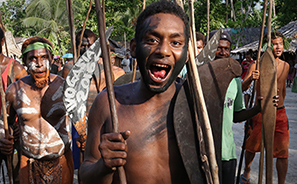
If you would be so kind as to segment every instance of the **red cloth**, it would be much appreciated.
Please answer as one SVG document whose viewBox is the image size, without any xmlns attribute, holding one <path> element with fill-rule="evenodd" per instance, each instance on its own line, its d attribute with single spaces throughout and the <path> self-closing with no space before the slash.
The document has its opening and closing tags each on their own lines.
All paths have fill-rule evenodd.
<svg viewBox="0 0 297 184">
<path fill-rule="evenodd" d="M 2 74 L 1 77 L 2 75 L 2 80 L 4 91 L 6 90 L 8 86 L 7 85 L 8 82 L 9 68 L 12 62 L 13 64 L 14 60 L 15 59 L 10 59 L 10 60 L 6 68 Z"/>
<path fill-rule="evenodd" d="M 277 110 L 276 120 L 275 131 L 273 149 L 273 157 L 276 158 L 288 158 L 289 136 L 289 132 L 288 121 L 285 108 L 284 108 Z M 262 119 L 262 115 L 263 114 L 259 113 L 257 115 L 252 118 L 253 128 L 249 130 L 249 136 L 246 141 L 246 150 L 253 153 L 258 152 L 260 152 L 261 142 L 261 137 Z"/>
<path fill-rule="evenodd" d="M 10 59 L 9 63 L 8 63 L 6 68 L 2 74 L 1 76 L 2 78 L 2 82 L 4 91 L 6 90 L 8 86 L 7 87 L 8 79 L 8 75 L 10 75 L 9 72 L 10 65 L 13 64 L 14 60 L 15 59 Z M 0 97 L 0 108 L 2 112 L 2 102 Z"/>
</svg>

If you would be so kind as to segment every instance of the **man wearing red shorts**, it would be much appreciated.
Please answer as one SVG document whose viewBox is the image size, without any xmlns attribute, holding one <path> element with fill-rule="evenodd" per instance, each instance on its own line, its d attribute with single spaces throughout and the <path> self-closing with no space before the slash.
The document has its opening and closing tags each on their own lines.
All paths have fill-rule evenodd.
<svg viewBox="0 0 297 184">
<path fill-rule="evenodd" d="M 273 54 L 277 63 L 277 89 L 279 97 L 278 108 L 276 118 L 276 122 L 274 139 L 273 152 L 273 157 L 277 158 L 276 165 L 278 177 L 278 184 L 284 184 L 286 176 L 288 165 L 288 158 L 289 136 L 289 132 L 288 121 L 286 113 L 284 106 L 284 101 L 286 94 L 286 79 L 288 74 L 289 68 L 289 64 L 284 61 L 280 59 L 283 51 L 283 36 L 279 31 L 274 31 L 271 35 L 273 47 Z M 250 173 L 250 167 L 256 152 L 260 152 L 261 136 L 262 118 L 262 114 L 260 113 L 252 118 L 253 124 L 252 129 L 249 130 L 249 136 L 246 142 L 245 167 L 244 172 L 241 178 L 241 183 L 249 183 Z M 254 71 L 257 64 L 253 63 L 248 71 L 247 76 L 252 75 L 252 71 Z"/>
</svg>

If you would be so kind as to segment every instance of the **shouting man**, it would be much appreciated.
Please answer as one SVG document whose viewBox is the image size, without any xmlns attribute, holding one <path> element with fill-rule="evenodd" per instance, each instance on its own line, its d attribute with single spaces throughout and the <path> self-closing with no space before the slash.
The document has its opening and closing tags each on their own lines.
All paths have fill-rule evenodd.
<svg viewBox="0 0 297 184">
<path fill-rule="evenodd" d="M 67 184 L 72 183 L 73 177 L 73 164 L 70 143 L 69 126 L 65 118 L 66 114 L 62 99 L 63 79 L 56 75 L 50 73 L 50 65 L 53 55 L 52 44 L 46 39 L 39 37 L 32 37 L 24 42 L 22 48 L 22 57 L 23 61 L 28 68 L 29 75 L 10 85 L 6 91 L 7 111 L 9 115 L 9 122 L 13 121 L 16 115 L 18 116 L 21 133 L 22 153 L 20 162 L 20 183 L 60 183 Z M 14 136 L 10 136 L 8 140 L 3 138 L 0 142 L 0 149 L 2 153 L 11 154 L 13 144 L 12 140 Z"/>
<path fill-rule="evenodd" d="M 175 2 L 167 1 L 159 1 L 152 4 L 145 9 L 138 18 L 137 23 L 135 37 L 131 42 L 131 55 L 137 59 L 142 77 L 140 81 L 137 82 L 115 87 L 116 106 L 118 114 L 120 133 L 110 133 L 112 125 L 108 103 L 108 97 L 106 91 L 101 92 L 94 101 L 90 111 L 88 125 L 88 135 L 86 144 L 85 159 L 81 167 L 80 173 L 80 177 L 84 183 L 119 183 L 118 173 L 115 167 L 124 166 L 127 179 L 127 183 L 191 183 L 184 166 L 175 137 L 173 122 L 173 109 L 172 104 L 179 89 L 180 85 L 174 82 L 185 63 L 187 59 L 187 53 L 189 37 L 189 29 L 188 20 L 186 14 Z M 205 184 L 205 178 L 201 176 L 200 182 Z"/>
</svg>

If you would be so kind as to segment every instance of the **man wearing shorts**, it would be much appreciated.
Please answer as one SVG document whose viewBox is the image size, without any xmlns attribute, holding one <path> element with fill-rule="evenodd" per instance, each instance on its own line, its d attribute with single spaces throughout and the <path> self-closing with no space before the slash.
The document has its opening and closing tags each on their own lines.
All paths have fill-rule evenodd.
<svg viewBox="0 0 297 184">
<path fill-rule="evenodd" d="M 275 133 L 274 138 L 273 153 L 273 157 L 277 158 L 276 165 L 277 172 L 278 176 L 278 184 L 284 184 L 286 176 L 288 165 L 288 158 L 289 136 L 289 132 L 288 121 L 285 108 L 284 107 L 284 101 L 286 94 L 286 79 L 288 74 L 289 68 L 289 64 L 282 60 L 280 58 L 282 54 L 284 45 L 283 40 L 283 36 L 279 31 L 275 31 L 271 33 L 271 37 L 273 46 L 273 54 L 275 58 L 277 66 L 277 89 L 279 98 L 278 107 L 276 118 Z M 261 112 L 252 118 L 253 123 L 252 127 L 249 131 L 249 136 L 246 142 L 245 167 L 244 172 L 241 178 L 242 183 L 249 183 L 250 173 L 250 167 L 256 152 L 260 152 L 261 138 L 262 116 Z M 249 77 L 255 69 L 256 65 L 257 64 L 253 63 L 250 68 L 245 78 L 249 78 Z"/>
</svg>

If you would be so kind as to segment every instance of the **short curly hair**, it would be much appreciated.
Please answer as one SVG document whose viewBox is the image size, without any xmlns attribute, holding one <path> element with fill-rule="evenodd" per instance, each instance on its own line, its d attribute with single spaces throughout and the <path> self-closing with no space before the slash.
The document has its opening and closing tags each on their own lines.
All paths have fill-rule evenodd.
<svg viewBox="0 0 297 184">
<path fill-rule="evenodd" d="M 175 2 L 170 1 L 166 0 L 161 0 L 146 7 L 146 8 L 139 16 L 137 20 L 135 36 L 136 41 L 139 41 L 141 33 L 142 32 L 144 27 L 143 24 L 147 18 L 153 15 L 160 13 L 167 13 L 175 15 L 181 19 L 184 23 L 185 25 L 185 29 L 186 43 L 188 42 L 190 33 L 189 29 L 189 25 L 188 18 L 186 14 L 182 8 Z"/>
<path fill-rule="evenodd" d="M 32 37 L 26 40 L 22 45 L 22 47 L 21 52 L 22 52 L 30 45 L 34 43 L 39 42 L 45 43 L 49 45 L 53 48 L 53 44 L 48 40 L 42 37 L 34 36 L 36 37 Z M 22 61 L 25 66 L 26 64 L 27 53 L 25 53 L 24 55 L 23 53 Z M 53 56 L 53 52 L 52 54 L 49 50 L 50 57 L 51 55 L 50 59 L 50 61 Z"/>
<path fill-rule="evenodd" d="M 97 38 L 96 34 L 92 31 L 89 29 L 85 29 L 83 36 L 85 38 L 90 38 L 88 37 L 93 38 L 96 40 Z M 82 32 L 82 30 L 81 30 L 78 32 L 77 33 L 75 37 L 76 39 L 76 47 L 77 49 L 80 43 L 80 39 Z"/>
<path fill-rule="evenodd" d="M 277 31 L 272 31 L 271 34 L 271 40 L 278 38 L 282 38 L 284 44 L 284 36 L 281 32 Z M 267 37 L 268 33 L 264 36 L 265 40 L 265 44 L 266 43 L 268 42 Z"/>
</svg>

